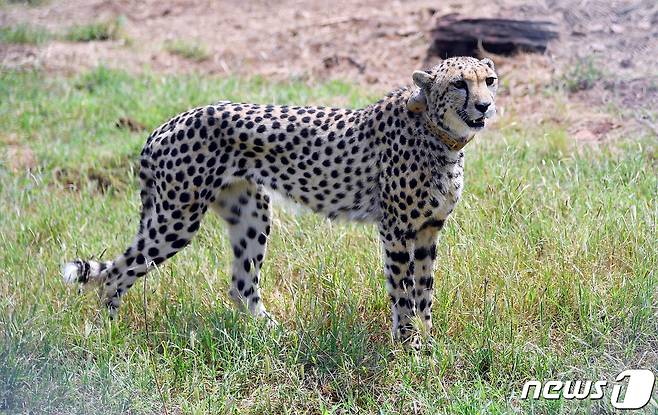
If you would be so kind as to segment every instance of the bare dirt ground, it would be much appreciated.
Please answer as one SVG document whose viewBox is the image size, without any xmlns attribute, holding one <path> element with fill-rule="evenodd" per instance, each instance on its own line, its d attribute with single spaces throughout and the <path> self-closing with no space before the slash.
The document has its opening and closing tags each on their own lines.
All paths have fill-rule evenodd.
<svg viewBox="0 0 658 415">
<path fill-rule="evenodd" d="M 410 74 L 415 70 L 438 62 L 439 58 L 427 56 L 430 30 L 439 17 L 452 12 L 473 17 L 501 17 L 548 20 L 557 24 L 561 38 L 549 44 L 546 54 L 493 57 L 505 82 L 501 92 L 502 107 L 538 122 L 555 122 L 565 125 L 573 137 L 582 141 L 597 141 L 622 134 L 655 134 L 658 98 L 658 3 L 651 0 L 612 1 L 594 0 L 589 1 L 547 0 L 538 2 L 510 0 L 440 1 L 317 1 L 212 0 L 202 1 L 55 0 L 36 6 L 11 3 L 0 8 L 0 27 L 24 23 L 61 33 L 71 26 L 121 18 L 124 23 L 118 40 L 83 42 L 50 41 L 42 45 L 0 44 L 0 68 L 35 67 L 58 73 L 75 73 L 100 64 L 138 72 L 146 69 L 168 73 L 198 72 L 212 75 L 263 76 L 269 79 L 300 79 L 312 82 L 330 79 L 344 79 L 384 91 L 409 83 Z M 170 53 L 165 45 L 172 41 L 197 42 L 208 52 L 204 59 L 189 59 Z M 547 103 L 546 90 L 553 86 L 565 93 L 567 103 Z"/>
</svg>

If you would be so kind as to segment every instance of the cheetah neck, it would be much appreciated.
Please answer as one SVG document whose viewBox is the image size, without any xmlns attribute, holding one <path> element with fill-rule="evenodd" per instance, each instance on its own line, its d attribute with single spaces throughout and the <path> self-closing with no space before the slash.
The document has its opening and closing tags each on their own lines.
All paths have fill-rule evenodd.
<svg viewBox="0 0 658 415">
<path fill-rule="evenodd" d="M 453 151 L 458 151 L 465 147 L 475 136 L 474 134 L 470 136 L 463 138 L 456 139 L 452 137 L 449 133 L 445 131 L 430 118 L 427 112 L 423 112 L 423 120 L 426 128 L 436 137 L 441 141 L 450 149 Z"/>
</svg>

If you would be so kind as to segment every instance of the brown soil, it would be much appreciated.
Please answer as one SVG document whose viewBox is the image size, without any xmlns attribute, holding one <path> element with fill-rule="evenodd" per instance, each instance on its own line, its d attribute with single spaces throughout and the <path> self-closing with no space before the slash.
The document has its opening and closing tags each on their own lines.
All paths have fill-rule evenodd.
<svg viewBox="0 0 658 415">
<path fill-rule="evenodd" d="M 3 164 L 8 167 L 10 171 L 17 172 L 34 169 L 37 165 L 37 159 L 30 147 L 23 143 L 21 141 L 16 135 L 8 135 L 0 134 L 0 157 L 0 165 Z"/>
<path fill-rule="evenodd" d="M 145 69 L 169 73 L 199 72 L 212 75 L 263 76 L 274 79 L 304 79 L 310 82 L 329 79 L 346 79 L 384 91 L 408 83 L 412 71 L 436 63 L 439 58 L 427 57 L 429 31 L 439 16 L 451 13 L 477 17 L 504 17 L 548 20 L 558 24 L 560 39 L 551 43 L 546 54 L 494 58 L 505 81 L 500 100 L 512 112 L 538 111 L 531 118 L 565 124 L 574 137 L 586 141 L 599 140 L 613 133 L 655 132 L 655 120 L 658 103 L 658 3 L 652 0 L 610 1 L 601 0 L 536 2 L 511 0 L 492 1 L 476 0 L 466 3 L 460 0 L 362 1 L 244 1 L 226 0 L 186 1 L 71 0 L 50 2 L 37 7 L 13 4 L 0 8 L 0 26 L 26 23 L 62 33 L 72 25 L 122 18 L 125 22 L 119 40 L 80 43 L 53 41 L 40 46 L 0 44 L 0 68 L 37 67 L 52 72 L 74 73 L 101 64 L 137 72 Z M 209 53 L 205 60 L 186 59 L 168 52 L 166 46 L 171 41 L 200 42 Z M 544 111 L 547 85 L 564 91 L 568 89 L 566 102 L 560 111 Z"/>
</svg>

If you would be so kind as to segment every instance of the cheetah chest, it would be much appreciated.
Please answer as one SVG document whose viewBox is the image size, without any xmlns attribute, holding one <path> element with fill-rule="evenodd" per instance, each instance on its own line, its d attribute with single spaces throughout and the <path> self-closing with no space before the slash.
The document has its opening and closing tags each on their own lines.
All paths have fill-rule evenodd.
<svg viewBox="0 0 658 415">
<path fill-rule="evenodd" d="M 430 195 L 432 199 L 432 217 L 441 220 L 445 220 L 453 211 L 461 198 L 464 182 L 463 169 L 460 163 L 436 170 L 432 177 Z"/>
</svg>

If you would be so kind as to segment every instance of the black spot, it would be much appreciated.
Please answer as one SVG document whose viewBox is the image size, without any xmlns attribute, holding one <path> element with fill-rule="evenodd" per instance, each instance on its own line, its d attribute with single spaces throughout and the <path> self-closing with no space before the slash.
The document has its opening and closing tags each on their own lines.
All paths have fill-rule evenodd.
<svg viewBox="0 0 658 415">
<path fill-rule="evenodd" d="M 187 239 L 181 238 L 172 243 L 172 248 L 179 249 L 184 247 L 187 245 L 188 241 Z"/>
<path fill-rule="evenodd" d="M 398 263 L 405 263 L 409 262 L 410 256 L 409 258 L 409 253 L 402 251 L 400 252 L 391 252 L 389 253 L 389 257 L 394 261 Z"/>
<path fill-rule="evenodd" d="M 423 260 L 429 256 L 429 251 L 427 248 L 423 247 L 416 249 L 414 253 L 414 256 L 416 260 Z"/>
</svg>

